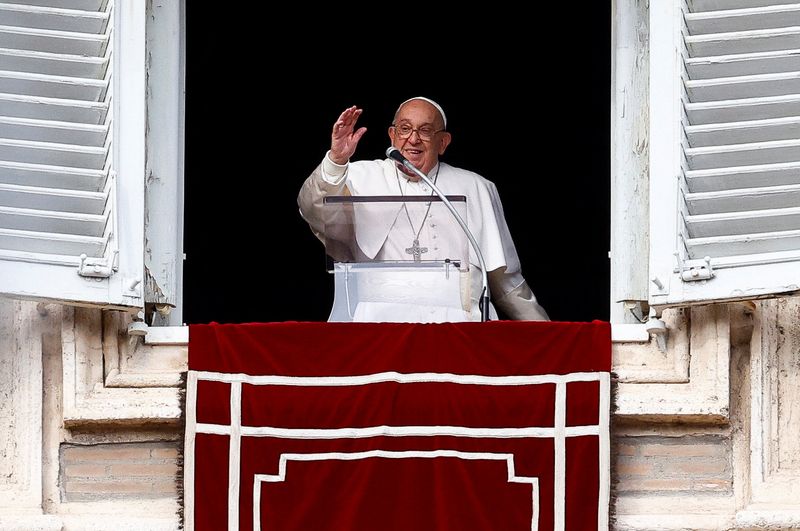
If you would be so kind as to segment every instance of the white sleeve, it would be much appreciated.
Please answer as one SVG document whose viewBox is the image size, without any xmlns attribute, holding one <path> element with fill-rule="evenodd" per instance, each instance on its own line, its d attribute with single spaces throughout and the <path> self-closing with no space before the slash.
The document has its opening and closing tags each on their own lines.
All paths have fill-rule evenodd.
<svg viewBox="0 0 800 531">
<path fill-rule="evenodd" d="M 337 185 L 341 184 L 346 177 L 348 167 L 347 163 L 343 165 L 338 164 L 332 161 L 330 157 L 330 151 L 328 151 L 323 159 L 321 166 L 322 171 L 321 178 L 326 182 L 330 184 Z"/>
<path fill-rule="evenodd" d="M 346 195 L 346 186 L 348 165 L 339 165 L 330 160 L 328 152 L 323 160 L 305 181 L 302 186 L 297 199 L 301 215 L 309 224 L 315 235 L 324 243 L 324 235 L 325 223 L 323 201 L 326 196 L 333 195 Z"/>
<path fill-rule="evenodd" d="M 494 304 L 499 308 L 510 318 L 516 320 L 549 320 L 547 313 L 539 304 L 535 296 L 522 275 L 519 259 L 516 249 L 506 222 L 499 194 L 494 183 L 488 181 L 492 205 L 502 246 L 504 260 L 506 265 L 489 271 L 489 278 L 490 290 Z"/>
<path fill-rule="evenodd" d="M 489 273 L 490 290 L 493 303 L 510 318 L 514 320 L 548 321 L 550 320 L 546 312 L 538 302 L 535 296 L 525 280 L 523 279 L 521 284 L 507 292 L 502 291 L 502 286 L 507 284 L 508 280 L 504 278 L 506 272 L 501 268 Z"/>
</svg>

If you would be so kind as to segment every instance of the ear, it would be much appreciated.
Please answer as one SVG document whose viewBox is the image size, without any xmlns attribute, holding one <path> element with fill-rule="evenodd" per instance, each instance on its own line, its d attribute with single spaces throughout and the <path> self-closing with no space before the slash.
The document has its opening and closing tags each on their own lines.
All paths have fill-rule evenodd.
<svg viewBox="0 0 800 531">
<path fill-rule="evenodd" d="M 389 126 L 388 129 L 388 134 L 390 138 L 391 142 L 391 145 L 394 145 L 395 137 L 395 131 L 393 126 Z"/>
<path fill-rule="evenodd" d="M 439 141 L 438 150 L 438 154 L 440 155 L 444 154 L 445 151 L 451 142 L 452 138 L 450 132 L 443 132 Z"/>
</svg>

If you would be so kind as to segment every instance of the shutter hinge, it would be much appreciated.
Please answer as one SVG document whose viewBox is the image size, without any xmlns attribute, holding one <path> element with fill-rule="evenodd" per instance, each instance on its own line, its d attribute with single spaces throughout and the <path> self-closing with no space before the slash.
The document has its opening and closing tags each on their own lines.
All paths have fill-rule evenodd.
<svg viewBox="0 0 800 531">
<path fill-rule="evenodd" d="M 86 254 L 81 254 L 77 274 L 83 277 L 96 278 L 108 278 L 112 276 L 117 269 L 117 258 L 118 252 L 115 251 L 112 259 L 89 260 Z"/>
<path fill-rule="evenodd" d="M 681 279 L 685 282 L 704 280 L 712 279 L 715 275 L 711 263 L 711 258 L 707 256 L 702 259 L 686 260 L 681 261 L 679 258 L 679 266 Z"/>
</svg>

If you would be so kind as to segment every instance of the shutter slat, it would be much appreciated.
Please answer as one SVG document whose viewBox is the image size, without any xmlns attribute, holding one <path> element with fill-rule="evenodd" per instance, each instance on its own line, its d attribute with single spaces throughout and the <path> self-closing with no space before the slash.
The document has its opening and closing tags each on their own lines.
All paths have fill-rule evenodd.
<svg viewBox="0 0 800 531">
<path fill-rule="evenodd" d="M 59 211 L 92 215 L 102 214 L 106 207 L 107 195 L 101 192 L 80 191 L 6 184 L 0 184 L 0 207 L 24 208 L 41 210 L 52 209 L 55 204 L 59 207 Z"/>
<path fill-rule="evenodd" d="M 762 164 L 800 161 L 800 139 L 775 141 L 693 148 L 686 149 L 685 154 L 691 169 L 704 169 L 724 167 L 757 165 Z"/>
<path fill-rule="evenodd" d="M 691 253 L 695 256 L 725 257 L 743 255 L 743 263 L 764 263 L 783 257 L 778 257 L 779 253 L 797 251 L 800 247 L 800 230 L 753 234 L 713 238 L 702 238 L 688 239 L 686 243 Z"/>
<path fill-rule="evenodd" d="M 719 33 L 691 36 L 685 37 L 686 45 L 692 57 L 707 56 L 717 56 L 783 50 L 800 48 L 800 26 L 769 30 L 759 30 Z"/>
<path fill-rule="evenodd" d="M 685 105 L 689 123 L 693 125 L 727 122 L 780 118 L 788 116 L 800 116 L 800 95 L 794 93 L 793 95 L 731 100 L 695 103 L 690 102 Z"/>
<path fill-rule="evenodd" d="M 0 161 L 0 182 L 12 185 L 24 185 L 88 191 L 94 191 L 103 190 L 106 184 L 108 176 L 107 171 L 38 164 L 31 164 Z"/>
<path fill-rule="evenodd" d="M 103 34 L 96 35 L 92 34 L 30 28 L 23 28 L 4 25 L 0 22 L 0 47 L 14 49 L 89 56 L 89 57 L 103 57 L 108 44 L 108 36 Z"/>
<path fill-rule="evenodd" d="M 4 3 L 13 4 L 19 4 L 70 9 L 68 8 L 89 11 L 97 11 L 101 9 L 106 5 L 108 0 L 5 0 Z"/>
<path fill-rule="evenodd" d="M 26 50 L 0 49 L 0 70 L 77 77 L 98 79 L 103 77 L 107 68 L 108 60 L 102 57 L 88 57 L 77 55 L 61 54 Z"/>
<path fill-rule="evenodd" d="M 107 102 L 92 102 L 77 100 L 70 100 L 9 94 L 0 94 L 0 108 L 3 116 L 82 123 L 83 124 L 101 124 L 105 122 L 109 106 Z"/>
<path fill-rule="evenodd" d="M 800 26 L 800 4 L 795 3 L 733 9 L 728 9 L 698 13 L 686 13 L 685 20 L 691 34 L 703 34 L 779 28 L 783 27 Z"/>
<path fill-rule="evenodd" d="M 21 94 L 40 97 L 80 100 L 93 102 L 103 99 L 107 84 L 104 80 L 26 73 L 0 71 L 0 93 L 15 94 Z"/>
<path fill-rule="evenodd" d="M 66 144 L 0 139 L 0 159 L 11 162 L 36 163 L 60 166 L 97 169 L 102 169 L 106 161 L 107 151 L 103 148 Z"/>
<path fill-rule="evenodd" d="M 95 237 L 76 235 L 70 235 L 8 229 L 0 229 L 0 248 L 5 250 L 47 254 L 79 256 L 84 253 L 89 257 L 99 258 L 103 256 L 106 244 L 106 239 L 102 237 Z"/>
<path fill-rule="evenodd" d="M 691 12 L 701 12 L 748 8 L 766 6 L 791 4 L 795 4 L 797 0 L 686 0 Z"/>
<path fill-rule="evenodd" d="M 738 54 L 710 57 L 694 57 L 686 60 L 686 68 L 691 79 L 696 80 L 748 75 L 753 75 L 783 72 L 800 71 L 800 49 L 793 49 L 743 54 Z"/>
<path fill-rule="evenodd" d="M 685 127 L 685 131 L 691 147 L 703 147 L 755 142 L 762 142 L 800 138 L 800 115 L 782 118 L 726 123 L 711 124 Z"/>
<path fill-rule="evenodd" d="M 698 102 L 758 98 L 764 97 L 800 94 L 800 71 L 796 72 L 790 72 L 719 78 L 686 82 L 686 88 L 690 98 L 693 102 Z M 0 87 L 2 87 L 2 78 L 0 78 Z"/>
<path fill-rule="evenodd" d="M 800 162 L 792 163 L 769 164 L 739 167 L 715 168 L 704 170 L 687 170 L 685 176 L 690 190 L 698 192 L 706 192 L 739 189 L 750 187 L 763 187 L 800 184 Z"/>
<path fill-rule="evenodd" d="M 107 216 L 100 215 L 78 214 L 42 210 L 22 209 L 0 206 L 0 229 L 21 230 L 71 235 L 76 235 L 96 237 L 102 237 L 107 223 Z"/>
<path fill-rule="evenodd" d="M 691 238 L 697 238 L 773 232 L 796 230 L 800 230 L 800 207 L 753 211 L 721 213 L 686 216 L 686 224 Z"/>
<path fill-rule="evenodd" d="M 0 116 L 0 138 L 22 140 L 27 140 L 60 143 L 74 143 L 79 145 L 100 147 L 104 145 L 108 132 L 108 126 L 102 125 L 80 124 L 47 120 L 41 120 L 7 117 Z"/>
<path fill-rule="evenodd" d="M 0 24 L 8 26 L 86 33 L 99 33 L 103 32 L 108 21 L 108 13 L 101 11 L 89 11 L 7 3 L 0 3 Z"/>
<path fill-rule="evenodd" d="M 760 187 L 719 191 L 690 193 L 685 194 L 688 211 L 693 215 L 709 214 L 713 213 L 751 211 L 797 207 L 800 203 L 800 184 L 780 186 Z"/>
</svg>

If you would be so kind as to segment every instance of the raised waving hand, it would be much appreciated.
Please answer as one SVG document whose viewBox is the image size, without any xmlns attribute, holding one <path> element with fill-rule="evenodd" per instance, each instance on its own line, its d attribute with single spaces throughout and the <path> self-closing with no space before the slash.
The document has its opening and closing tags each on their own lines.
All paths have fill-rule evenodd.
<svg viewBox="0 0 800 531">
<path fill-rule="evenodd" d="M 355 151 L 358 143 L 367 130 L 365 126 L 356 130 L 355 127 L 357 121 L 363 110 L 356 106 L 352 106 L 342 112 L 340 116 L 334 124 L 331 137 L 330 159 L 337 164 L 346 164 Z"/>
</svg>

